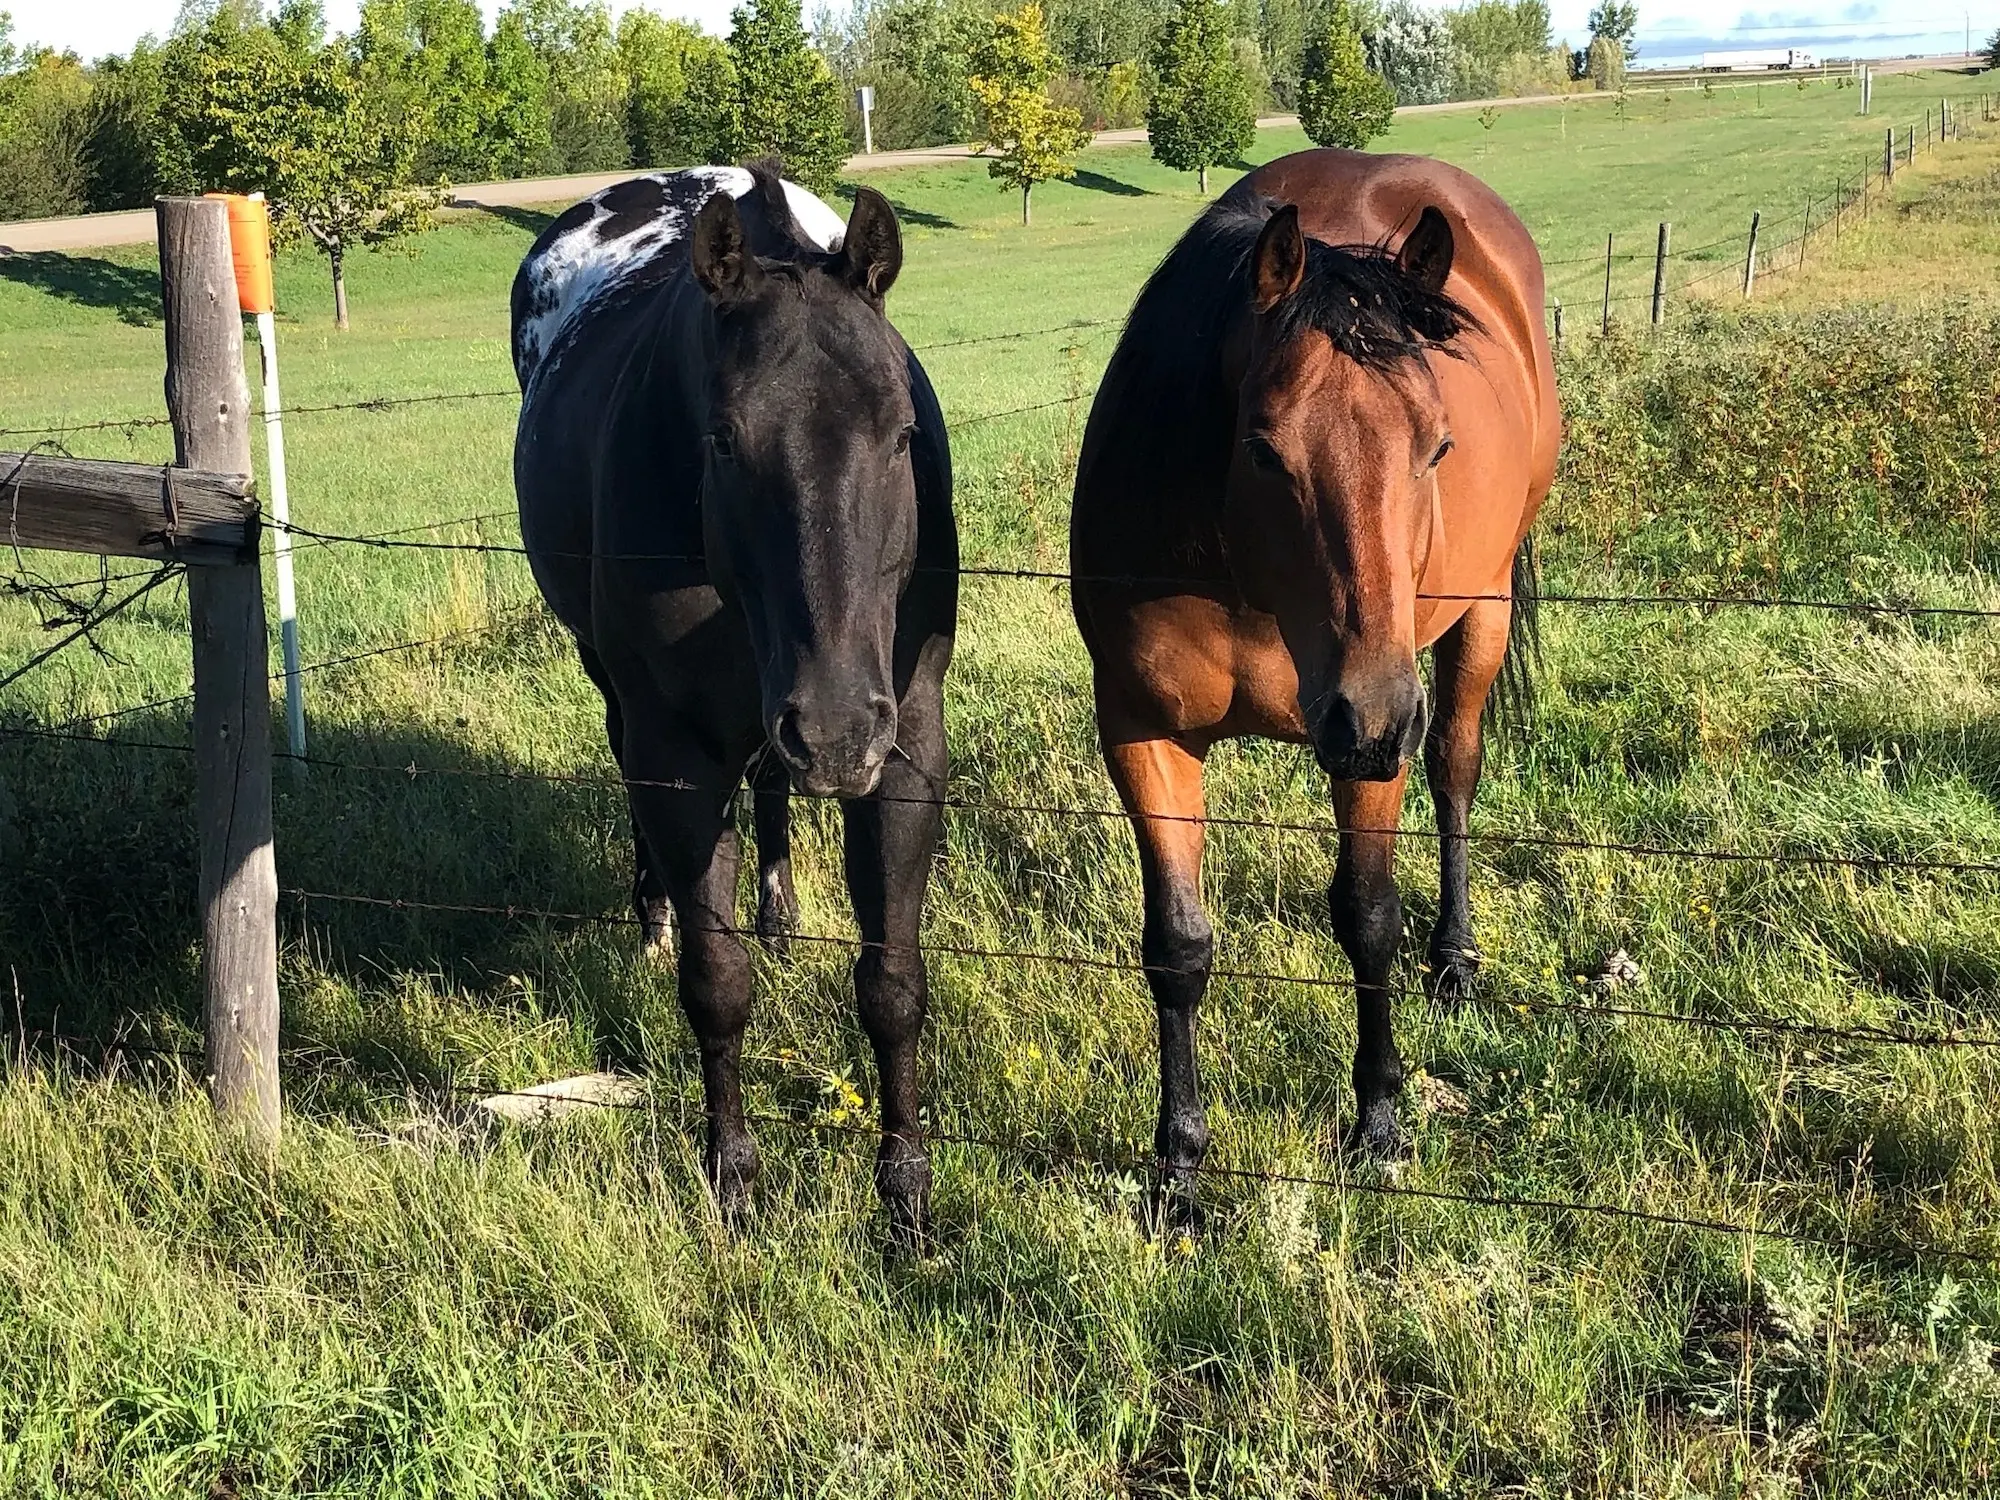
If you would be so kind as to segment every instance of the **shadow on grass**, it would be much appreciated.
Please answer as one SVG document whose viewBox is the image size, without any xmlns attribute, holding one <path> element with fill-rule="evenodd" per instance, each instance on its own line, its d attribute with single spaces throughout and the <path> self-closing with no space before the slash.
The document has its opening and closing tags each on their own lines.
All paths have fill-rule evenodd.
<svg viewBox="0 0 2000 1500">
<path fill-rule="evenodd" d="M 514 205 L 468 204 L 464 206 L 476 209 L 522 230 L 532 237 L 539 236 L 542 231 L 558 217 L 558 212 Z"/>
<path fill-rule="evenodd" d="M 298 897 L 297 890 L 426 903 L 627 917 L 631 856 L 624 795 L 615 788 L 510 778 L 507 767 L 425 728 L 391 725 L 365 737 L 336 728 L 317 731 L 313 754 L 326 762 L 299 776 L 280 760 L 273 781 L 285 1043 L 333 1050 L 361 1076 L 422 1077 L 434 1071 L 440 1041 L 434 1008 L 445 1004 L 471 1023 L 520 1009 L 525 995 L 589 1028 L 603 1063 L 630 1063 L 642 1048 L 636 1009 L 667 976 L 636 966 L 636 938 L 630 927 Z M 23 1026 L 96 1040 L 199 1035 L 200 1002 L 192 759 L 139 745 L 185 743 L 186 719 L 170 714 L 122 722 L 119 743 L 83 744 L 0 737 L 0 951 L 9 970 L 7 1004 Z M 609 766 L 566 767 L 586 776 L 609 773 Z"/>
<path fill-rule="evenodd" d="M 1070 185 L 1088 190 L 1126 197 L 1151 196 L 1151 191 L 1095 171 L 1080 169 L 1067 181 Z"/>
<path fill-rule="evenodd" d="M 35 289 L 58 300 L 113 313 L 122 323 L 142 327 L 158 324 L 162 315 L 161 291 L 158 271 L 149 267 L 133 267 L 98 258 L 46 251 L 26 253 L 0 253 L 0 278 Z"/>
</svg>

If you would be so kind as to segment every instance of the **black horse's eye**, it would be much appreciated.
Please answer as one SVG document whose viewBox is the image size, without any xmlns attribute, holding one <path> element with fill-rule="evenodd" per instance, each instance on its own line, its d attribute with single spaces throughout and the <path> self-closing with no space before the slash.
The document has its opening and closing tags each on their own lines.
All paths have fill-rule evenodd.
<svg viewBox="0 0 2000 1500">
<path fill-rule="evenodd" d="M 712 452 L 717 458 L 725 460 L 733 459 L 735 455 L 735 435 L 732 428 L 725 424 L 716 427 L 709 432 L 708 441 Z"/>
<path fill-rule="evenodd" d="M 1244 440 L 1245 453 L 1252 467 L 1262 474 L 1271 475 L 1283 475 L 1286 471 L 1284 461 L 1275 448 L 1268 440 L 1260 436 L 1252 435 Z"/>
<path fill-rule="evenodd" d="M 914 424 L 902 428 L 897 434 L 894 445 L 894 454 L 900 457 L 909 451 L 913 434 L 915 430 Z"/>
<path fill-rule="evenodd" d="M 1453 438 L 1448 437 L 1442 440 L 1429 462 L 1429 468 L 1435 469 L 1452 450 L 1455 445 Z"/>
</svg>

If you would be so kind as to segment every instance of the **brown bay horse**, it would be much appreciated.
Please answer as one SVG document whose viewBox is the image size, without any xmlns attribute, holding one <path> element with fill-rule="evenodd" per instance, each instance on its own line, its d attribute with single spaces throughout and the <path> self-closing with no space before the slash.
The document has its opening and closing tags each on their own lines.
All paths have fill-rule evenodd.
<svg viewBox="0 0 2000 1500">
<path fill-rule="evenodd" d="M 1441 836 L 1441 902 L 1428 953 L 1433 991 L 1463 995 L 1480 961 L 1469 912 L 1466 831 L 1482 763 L 1481 715 L 1496 677 L 1525 693 L 1532 631 L 1530 527 L 1554 474 L 1562 424 L 1543 318 L 1542 262 L 1528 232 L 1496 194 L 1468 174 L 1430 159 L 1317 149 L 1279 159 L 1243 178 L 1192 225 L 1140 292 L 1091 412 L 1079 465 L 1072 522 L 1075 615 L 1092 657 L 1102 752 L 1137 835 L 1144 890 L 1143 954 L 1160 1024 L 1161 1094 L 1156 1141 L 1164 1194 L 1184 1197 L 1209 1141 L 1196 1073 L 1195 1026 L 1214 947 L 1201 899 L 1205 755 L 1217 741 L 1253 735 L 1309 744 L 1329 778 L 1340 834 L 1329 911 L 1357 983 L 1356 1117 L 1348 1143 L 1389 1159 L 1408 1150 L 1394 1112 L 1404 1070 L 1391 1033 L 1391 983 L 1402 926 L 1393 850 L 1409 761 L 1421 745 Z M 1430 712 L 1415 655 L 1434 647 L 1435 713 Z"/>
</svg>

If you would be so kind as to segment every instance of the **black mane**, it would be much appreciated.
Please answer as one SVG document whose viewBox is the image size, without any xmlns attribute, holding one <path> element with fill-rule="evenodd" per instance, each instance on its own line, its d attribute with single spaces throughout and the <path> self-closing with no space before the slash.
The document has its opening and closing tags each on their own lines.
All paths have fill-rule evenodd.
<svg viewBox="0 0 2000 1500">
<path fill-rule="evenodd" d="M 1451 296 L 1424 286 L 1403 269 L 1385 243 L 1332 245 L 1306 237 L 1306 267 L 1299 288 L 1273 311 L 1279 338 L 1288 340 L 1310 331 L 1325 334 L 1344 355 L 1371 369 L 1382 370 L 1420 357 L 1429 348 L 1456 355 L 1448 346 L 1461 334 L 1479 327 L 1476 318 Z M 1222 273 L 1209 279 L 1225 306 L 1194 313 L 1197 317 L 1234 315 L 1248 300 L 1252 275 L 1251 258 L 1265 224 L 1281 204 L 1265 196 L 1251 194 L 1240 200 L 1222 199 L 1201 217 L 1174 254 L 1188 247 Z"/>
</svg>

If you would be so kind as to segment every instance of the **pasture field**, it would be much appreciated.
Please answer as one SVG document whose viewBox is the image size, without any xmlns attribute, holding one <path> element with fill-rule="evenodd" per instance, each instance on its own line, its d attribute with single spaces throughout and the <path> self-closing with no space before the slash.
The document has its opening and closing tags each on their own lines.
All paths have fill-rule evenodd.
<svg viewBox="0 0 2000 1500">
<path fill-rule="evenodd" d="M 28 1495 L 1983 1496 L 2000 1487 L 2000 1269 L 1859 1247 L 1879 1241 L 2000 1250 L 2000 1048 L 1912 1046 L 1587 1012 L 1580 976 L 1623 947 L 1645 971 L 1609 1003 L 1691 1017 L 2000 1034 L 2000 875 L 1660 856 L 1476 841 L 1472 891 L 1488 972 L 1482 1004 L 1397 1007 L 1417 1157 L 1393 1182 L 1342 1161 L 1353 1011 L 1339 988 L 1218 978 L 1204 1016 L 1205 1081 L 1219 1167 L 1455 1193 L 1583 1201 L 1853 1241 L 1854 1248 L 1217 1175 L 1201 1236 L 1149 1237 L 1134 1214 L 1156 1098 L 1152 1011 L 1139 976 L 937 955 L 923 1078 L 939 1131 L 1053 1147 L 1054 1156 L 938 1144 L 938 1253 L 885 1266 L 871 1180 L 869 1067 L 838 948 L 760 961 L 749 1106 L 820 1128 L 765 1127 L 759 1209 L 735 1234 L 718 1225 L 697 1174 L 698 1079 L 668 973 L 633 962 L 626 928 L 285 899 L 287 1143 L 271 1174 L 231 1158 L 177 1059 L 22 1041 L 0 1071 L 0 1493 Z M 1683 303 L 1661 337 L 1572 338 L 1561 364 L 1571 443 L 1542 531 L 1547 588 L 1566 595 L 1747 594 L 2000 609 L 1990 500 L 2000 453 L 2000 132 L 1920 160 L 1865 229 L 1766 284 L 1774 309 Z M 1474 832 L 1890 860 L 2000 860 L 2000 621 L 1953 615 L 1548 602 L 1541 711 L 1525 739 L 1494 743 Z M 277 780 L 280 885 L 320 893 L 621 914 L 630 858 L 618 792 L 508 773 L 608 774 L 597 702 L 515 556 L 329 545 L 298 554 L 307 661 L 427 640 L 309 677 L 316 768 Z M 1059 569 L 1083 411 L 1136 283 L 1198 207 L 1190 184 L 1131 150 L 1097 151 L 1078 185 L 1041 188 L 1032 231 L 974 163 L 882 175 L 909 235 L 891 314 L 925 356 L 951 417 L 966 560 Z M 197 1045 L 188 759 L 182 702 L 97 726 L 124 749 L 0 736 L 0 996 L 26 1031 Z M 1885 77 L 1871 122 L 1831 86 L 1668 97 L 1405 121 L 1388 144 L 1451 156 L 1494 181 L 1559 261 L 1671 217 L 1684 245 L 1735 233 L 1770 183 L 1829 182 L 1944 85 Z M 353 264 L 354 333 L 327 330 L 316 261 L 280 267 L 289 401 L 505 390 L 505 286 L 542 214 L 463 216 L 407 257 Z M 1105 809 L 1082 652 L 1057 583 L 969 579 L 949 703 L 956 791 L 970 802 Z M 298 414 L 288 427 L 296 518 L 329 531 L 509 543 L 511 399 Z M 1116 819 L 969 808 L 949 815 L 926 928 L 939 945 L 1119 957 L 1137 953 L 1138 884 L 1129 835 Z M 0 259 L 0 428 L 159 411 L 155 277 L 144 254 Z M 1347 972 L 1324 921 L 1327 839 L 1219 827 L 1206 873 L 1222 968 L 1311 977 Z M 185 607 L 169 587 L 0 695 L 0 725 L 52 727 L 186 692 Z M 648 1106 L 521 1133 L 472 1125 L 465 1098 L 598 1066 L 642 1074 Z M 1326 791 L 1301 751 L 1251 743 L 1212 758 L 1213 813 L 1323 822 Z M 850 933 L 830 809 L 795 804 L 805 930 Z M 1435 906 L 1434 843 L 1404 843 L 1409 979 Z M 46 596 L 0 597 L 0 671 L 41 645 Z M 80 456 L 163 458 L 162 431 L 69 433 Z M 17 563 L 51 580 L 88 576 L 83 559 L 30 554 Z"/>
</svg>

